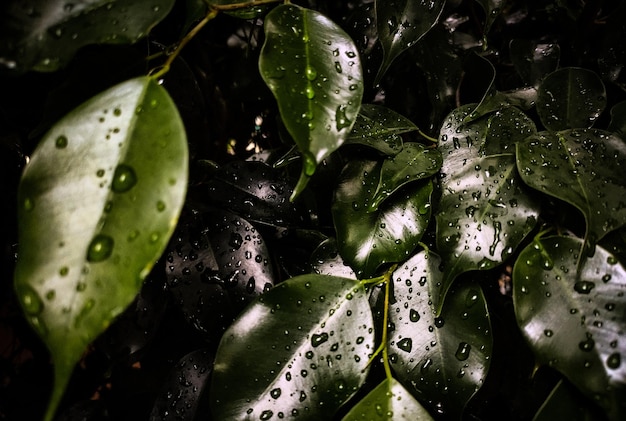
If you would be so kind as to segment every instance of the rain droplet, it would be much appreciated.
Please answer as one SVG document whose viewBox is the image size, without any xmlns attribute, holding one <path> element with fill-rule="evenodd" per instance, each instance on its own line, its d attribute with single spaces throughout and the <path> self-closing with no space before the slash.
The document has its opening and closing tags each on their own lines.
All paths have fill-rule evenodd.
<svg viewBox="0 0 626 421">
<path fill-rule="evenodd" d="M 166 207 L 165 203 L 163 201 L 159 200 L 157 203 L 156 208 L 157 206 L 157 211 L 160 212 L 164 211 Z"/>
<path fill-rule="evenodd" d="M 122 112 L 120 108 L 115 108 L 113 112 L 113 115 L 115 116 L 119 116 L 123 113 Z"/>
<path fill-rule="evenodd" d="M 346 108 L 348 108 L 344 105 L 341 105 L 337 107 L 335 116 L 336 122 L 336 128 L 339 132 L 340 131 L 345 128 L 350 126 L 352 122 L 347 118 L 346 113 Z"/>
<path fill-rule="evenodd" d="M 274 399 L 275 399 L 279 398 L 282 392 L 280 388 L 275 388 L 270 391 L 270 396 Z"/>
<path fill-rule="evenodd" d="M 271 419 L 273 415 L 273 412 L 270 410 L 266 410 L 264 411 L 263 411 L 260 417 L 261 420 L 265 421 Z"/>
<path fill-rule="evenodd" d="M 129 166 L 124 164 L 119 164 L 115 170 L 112 183 L 112 190 L 117 193 L 121 193 L 126 192 L 132 188 L 137 182 L 137 178 L 135 172 L 133 168 Z"/>
<path fill-rule="evenodd" d="M 32 287 L 28 286 L 20 287 L 21 295 L 21 301 L 25 312 L 30 315 L 39 315 L 43 309 L 44 305 L 38 294 Z"/>
<path fill-rule="evenodd" d="M 595 342 L 590 338 L 589 338 L 584 341 L 580 342 L 579 345 L 580 350 L 584 351 L 585 352 L 589 352 L 594 348 Z"/>
<path fill-rule="evenodd" d="M 30 198 L 25 198 L 23 204 L 24 210 L 27 211 L 32 211 L 34 207 L 34 201 Z"/>
<path fill-rule="evenodd" d="M 101 234 L 97 234 L 92 240 L 88 248 L 87 256 L 87 260 L 91 262 L 100 262 L 106 260 L 112 254 L 114 242 L 113 238 L 107 235 Z"/>
<path fill-rule="evenodd" d="M 55 142 L 55 144 L 56 148 L 61 149 L 63 149 L 67 147 L 68 143 L 68 139 L 65 135 L 61 135 L 59 136 L 58 136 Z"/>
<path fill-rule="evenodd" d="M 410 338 L 405 338 L 397 342 L 397 347 L 402 350 L 406 352 L 411 352 L 412 348 L 412 339 Z"/>
<path fill-rule="evenodd" d="M 325 342 L 329 339 L 329 337 L 328 333 L 324 332 L 320 334 L 313 334 L 311 339 L 311 343 L 313 347 L 317 347 Z"/>
<path fill-rule="evenodd" d="M 549 329 L 545 329 L 544 331 L 544 335 L 547 337 L 552 337 L 553 335 L 553 331 Z"/>
<path fill-rule="evenodd" d="M 465 306 L 469 308 L 470 307 L 474 306 L 477 302 L 479 298 L 479 293 L 478 291 L 474 289 L 470 289 L 467 293 L 465 300 Z"/>
<path fill-rule="evenodd" d="M 311 66 L 307 66 L 305 70 L 305 74 L 307 79 L 311 81 L 315 80 L 317 77 L 317 72 L 315 68 Z"/>
<path fill-rule="evenodd" d="M 620 367 L 621 363 L 621 357 L 620 353 L 615 352 L 617 353 L 613 353 L 607 357 L 606 363 L 609 368 L 612 369 L 617 369 Z"/>
<path fill-rule="evenodd" d="M 471 349 L 471 345 L 465 342 L 460 342 L 456 352 L 455 357 L 460 361 L 464 361 L 468 359 Z"/>
<path fill-rule="evenodd" d="M 588 281 L 580 281 L 575 283 L 574 287 L 575 291 L 581 294 L 589 294 L 591 291 L 595 286 L 596 285 L 592 282 Z"/>
<path fill-rule="evenodd" d="M 410 321 L 413 322 L 417 322 L 421 319 L 420 318 L 419 312 L 414 309 L 411 309 L 409 315 Z"/>
</svg>

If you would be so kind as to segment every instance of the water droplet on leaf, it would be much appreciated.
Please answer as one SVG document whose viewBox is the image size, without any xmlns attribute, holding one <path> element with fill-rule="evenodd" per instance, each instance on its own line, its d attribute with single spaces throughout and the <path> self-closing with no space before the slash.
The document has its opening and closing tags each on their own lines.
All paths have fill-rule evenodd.
<svg viewBox="0 0 626 421">
<path fill-rule="evenodd" d="M 88 248 L 87 255 L 87 260 L 91 262 L 100 262 L 106 260 L 112 254 L 114 242 L 113 238 L 107 235 L 101 234 L 97 234 L 92 240 Z"/>
<path fill-rule="evenodd" d="M 135 172 L 133 168 L 129 166 L 124 164 L 119 164 L 115 170 L 112 183 L 112 190 L 117 193 L 121 193 L 126 192 L 132 188 L 137 182 L 137 178 Z"/>
</svg>

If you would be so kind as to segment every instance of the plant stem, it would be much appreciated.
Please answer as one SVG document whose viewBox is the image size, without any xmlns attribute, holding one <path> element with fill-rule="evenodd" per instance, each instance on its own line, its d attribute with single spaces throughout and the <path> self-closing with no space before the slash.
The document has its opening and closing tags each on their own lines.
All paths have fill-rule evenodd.
<svg viewBox="0 0 626 421">
<path fill-rule="evenodd" d="M 435 138 L 428 135 L 422 131 L 418 128 L 417 130 L 419 134 L 420 135 L 426 139 L 434 143 L 438 143 L 438 139 Z"/>
</svg>

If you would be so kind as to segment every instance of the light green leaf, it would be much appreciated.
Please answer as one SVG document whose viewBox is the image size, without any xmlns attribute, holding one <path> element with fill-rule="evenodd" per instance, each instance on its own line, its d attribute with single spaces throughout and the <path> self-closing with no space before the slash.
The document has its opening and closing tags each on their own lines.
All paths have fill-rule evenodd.
<svg viewBox="0 0 626 421">
<path fill-rule="evenodd" d="M 79 48 L 91 44 L 132 44 L 147 35 L 151 28 L 167 16 L 174 4 L 174 0 L 138 0 L 122 2 L 107 0 L 91 0 L 71 2 L 64 0 L 32 0 L 26 6 L 22 0 L 10 0 L 0 19 L 0 38 L 4 40 L 0 45 L 0 66 L 20 72 L 31 70 L 47 72 L 54 71 L 67 64 Z"/>
<path fill-rule="evenodd" d="M 587 128 L 592 126 L 606 106 L 607 101 L 605 87 L 602 81 L 596 73 L 586 69 L 569 67 L 557 70 L 546 77 L 539 86 L 536 106 L 538 114 L 544 126 L 551 131 L 556 131 L 574 128 Z"/>
<path fill-rule="evenodd" d="M 301 275 L 280 284 L 254 301 L 225 333 L 217 351 L 211 387 L 211 402 L 214 418 L 222 420 L 258 419 L 264 420 L 303 416 L 309 419 L 330 419 L 337 409 L 341 405 L 360 388 L 368 373 L 368 362 L 374 347 L 373 318 L 364 287 L 355 280 L 321 275 Z"/>
<path fill-rule="evenodd" d="M 283 122 L 302 154 L 303 166 L 300 180 L 293 193 L 292 200 L 299 195 L 321 161 L 340 146 L 349 135 L 361 105 L 363 90 L 363 76 L 357 49 L 352 40 L 339 26 L 321 14 L 292 4 L 284 4 L 273 9 L 265 18 L 265 30 L 266 38 L 259 60 L 259 67 L 262 77 L 276 98 Z"/>
<path fill-rule="evenodd" d="M 516 317 L 519 326 L 540 361 L 560 371 L 580 390 L 606 409 L 612 419 L 624 419 L 625 408 L 620 406 L 626 397 L 626 345 L 623 341 L 622 333 L 626 328 L 625 312 L 626 308 L 626 271 L 613 255 L 598 246 L 593 257 L 583 261 L 578 272 L 579 256 L 583 247 L 583 241 L 575 238 L 554 236 L 537 240 L 523 250 L 515 264 L 513 274 L 513 295 Z"/>
<path fill-rule="evenodd" d="M 342 420 L 343 421 L 374 420 L 400 420 L 423 421 L 432 421 L 433 419 L 430 415 L 412 395 L 395 379 L 386 379 L 354 406 Z"/>
<path fill-rule="evenodd" d="M 626 143 L 620 138 L 609 132 L 593 129 L 575 129 L 556 133 L 542 132 L 532 136 L 517 146 L 517 163 L 522 178 L 526 184 L 544 193 L 572 204 L 583 213 L 587 224 L 587 242 L 588 252 L 592 254 L 595 243 L 613 230 L 626 225 L 626 181 L 623 176 L 626 165 Z"/>
<path fill-rule="evenodd" d="M 431 215 L 430 200 L 433 188 L 431 182 L 413 183 L 390 197 L 374 212 L 370 212 L 370 204 L 373 200 L 373 194 L 379 182 L 382 164 L 376 161 L 356 160 L 348 163 L 341 173 L 332 208 L 333 221 L 335 226 L 339 251 L 345 262 L 349 264 L 361 279 L 373 276 L 378 267 L 386 263 L 403 261 L 414 250 L 425 231 Z"/>
<path fill-rule="evenodd" d="M 115 86 L 84 103 L 54 125 L 41 142 L 24 171 L 18 193 L 19 241 L 18 261 L 15 273 L 15 288 L 28 319 L 50 350 L 55 367 L 56 379 L 48 419 L 52 416 L 75 364 L 85 349 L 134 298 L 154 263 L 162 253 L 176 224 L 185 195 L 188 165 L 186 135 L 176 107 L 164 89 L 146 76 Z"/>
<path fill-rule="evenodd" d="M 378 37 L 383 49 L 384 54 L 383 61 L 377 75 L 375 85 L 378 83 L 393 61 L 404 51 L 417 43 L 436 23 L 445 5 L 445 0 L 416 1 L 406 0 L 400 0 L 384 1 L 376 0 L 375 5 Z"/>
<path fill-rule="evenodd" d="M 445 414 L 447 419 L 459 419 L 467 402 L 481 386 L 488 372 L 492 350 L 492 336 L 486 301 L 479 284 L 471 282 L 453 286 L 440 317 L 435 317 L 431 297 L 437 293 L 443 275 L 439 268 L 442 260 L 436 255 L 423 250 L 393 272 L 393 298 L 389 308 L 390 324 L 395 326 L 388 339 L 390 359 L 398 380 L 420 401 L 426 403 L 431 411 Z"/>
</svg>

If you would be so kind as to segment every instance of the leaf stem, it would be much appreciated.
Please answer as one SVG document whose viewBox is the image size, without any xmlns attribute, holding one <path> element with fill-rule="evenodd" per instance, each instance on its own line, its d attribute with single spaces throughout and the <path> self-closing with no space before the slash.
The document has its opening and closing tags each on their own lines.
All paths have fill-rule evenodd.
<svg viewBox="0 0 626 421">
<path fill-rule="evenodd" d="M 212 5 L 210 6 L 219 11 L 227 11 L 241 9 L 249 7 L 264 5 L 274 3 L 278 3 L 284 0 L 253 0 L 245 2 L 239 3 L 235 3 L 223 5 Z M 286 0 L 284 3 L 289 4 L 290 2 Z"/>
<path fill-rule="evenodd" d="M 418 127 L 417 130 L 418 134 L 425 138 L 426 139 L 434 143 L 438 143 L 438 139 L 435 138 L 430 136 L 425 133 Z"/>
</svg>

